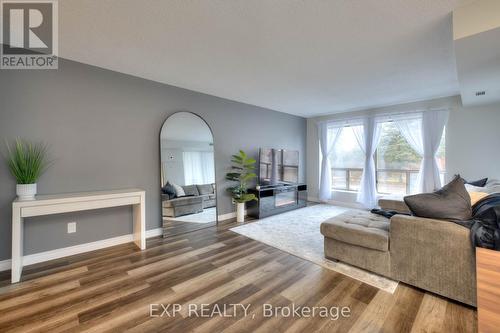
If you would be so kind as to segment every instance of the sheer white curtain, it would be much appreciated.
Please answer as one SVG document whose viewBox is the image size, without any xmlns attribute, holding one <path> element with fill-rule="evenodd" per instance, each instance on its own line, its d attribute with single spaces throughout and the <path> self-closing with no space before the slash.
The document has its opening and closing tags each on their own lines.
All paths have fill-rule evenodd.
<svg viewBox="0 0 500 333">
<path fill-rule="evenodd" d="M 363 120 L 363 126 L 354 126 L 353 131 L 359 144 L 365 155 L 364 167 L 360 185 L 360 189 L 357 196 L 357 201 L 367 208 L 372 208 L 378 205 L 377 204 L 376 169 L 375 168 L 374 155 L 380 140 L 380 127 L 379 125 L 374 117 L 368 117 Z"/>
<path fill-rule="evenodd" d="M 397 127 L 402 135 L 408 143 L 415 151 L 418 154 L 423 158 L 424 154 L 423 140 L 422 121 L 422 113 L 417 117 L 412 117 L 408 118 L 400 117 L 398 119 L 394 119 L 394 122 Z M 421 184 L 421 180 L 423 176 L 422 172 L 423 170 L 421 163 L 417 181 L 418 187 L 418 192 L 422 192 Z"/>
<path fill-rule="evenodd" d="M 185 181 L 185 185 L 202 184 L 208 184 L 215 183 L 214 152 L 198 151 L 184 151 L 183 154 L 184 176 Z"/>
<path fill-rule="evenodd" d="M 322 159 L 321 167 L 321 171 L 319 191 L 319 199 L 323 201 L 331 199 L 331 168 L 329 158 L 329 156 L 338 138 L 342 128 L 340 127 L 331 127 L 328 123 L 324 122 L 325 123 L 318 123 L 318 134 L 319 140 Z"/>
<path fill-rule="evenodd" d="M 448 116 L 448 110 L 431 110 L 422 112 L 418 118 L 408 116 L 408 118 L 401 117 L 395 119 L 395 123 L 403 136 L 410 145 L 422 158 L 418 179 L 418 191 L 421 193 L 426 193 L 434 191 L 442 186 L 440 176 L 440 172 L 436 157 Z"/>
<path fill-rule="evenodd" d="M 441 183 L 439 166 L 436 157 L 437 153 L 448 118 L 449 110 L 434 110 L 423 112 L 422 123 L 423 158 L 420 172 L 421 176 L 419 180 L 419 187 L 422 192 L 431 192 L 441 187 Z"/>
</svg>

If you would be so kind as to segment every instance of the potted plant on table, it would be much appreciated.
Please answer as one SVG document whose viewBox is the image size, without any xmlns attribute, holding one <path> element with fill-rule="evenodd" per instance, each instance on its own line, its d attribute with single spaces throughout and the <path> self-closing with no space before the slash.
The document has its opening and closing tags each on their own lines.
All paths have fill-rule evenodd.
<svg viewBox="0 0 500 333">
<path fill-rule="evenodd" d="M 39 143 L 34 143 L 19 139 L 18 138 L 12 148 L 7 142 L 7 152 L 6 159 L 10 172 L 17 181 L 16 192 L 19 200 L 33 200 L 37 192 L 37 181 L 41 175 L 46 169 L 49 166 L 46 158 L 47 152 L 47 148 L 45 144 Z"/>
<path fill-rule="evenodd" d="M 255 173 L 254 174 L 256 160 L 252 158 L 248 157 L 246 153 L 240 150 L 238 154 L 232 156 L 231 160 L 232 164 L 230 172 L 226 174 L 226 179 L 231 181 L 238 182 L 238 184 L 227 189 L 230 193 L 237 206 L 237 222 L 244 222 L 244 211 L 246 202 L 254 200 L 258 200 L 254 194 L 248 193 L 248 182 L 257 177 Z"/>
</svg>

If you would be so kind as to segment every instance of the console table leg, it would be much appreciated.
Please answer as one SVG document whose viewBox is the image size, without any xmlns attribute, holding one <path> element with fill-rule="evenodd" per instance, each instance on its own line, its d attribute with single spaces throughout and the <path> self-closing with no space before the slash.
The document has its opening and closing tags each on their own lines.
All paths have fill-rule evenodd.
<svg viewBox="0 0 500 333">
<path fill-rule="evenodd" d="M 20 209 L 13 208 L 12 215 L 12 244 L 11 277 L 11 282 L 16 283 L 20 281 L 23 267 L 22 261 L 23 259 L 23 219 L 21 215 Z"/>
<path fill-rule="evenodd" d="M 146 249 L 145 220 L 145 196 L 141 194 L 141 200 L 140 204 L 133 205 L 133 223 L 134 241 L 137 246 L 142 250 Z"/>
</svg>

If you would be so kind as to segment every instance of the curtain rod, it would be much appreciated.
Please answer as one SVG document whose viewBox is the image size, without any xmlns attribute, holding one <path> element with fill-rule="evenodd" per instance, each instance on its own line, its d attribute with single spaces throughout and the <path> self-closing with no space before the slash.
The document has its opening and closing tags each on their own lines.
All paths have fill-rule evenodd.
<svg viewBox="0 0 500 333">
<path fill-rule="evenodd" d="M 316 124 L 329 123 L 347 121 L 363 120 L 370 117 L 376 118 L 377 117 L 383 117 L 392 116 L 405 115 L 415 113 L 420 113 L 430 111 L 434 111 L 441 112 L 448 111 L 452 108 L 448 107 L 442 107 L 438 108 L 434 108 L 418 109 L 410 111 L 399 111 L 379 113 L 371 115 L 370 114 L 362 115 L 350 116 L 352 117 L 346 116 L 347 117 L 329 119 L 325 120 L 317 121 Z"/>
</svg>

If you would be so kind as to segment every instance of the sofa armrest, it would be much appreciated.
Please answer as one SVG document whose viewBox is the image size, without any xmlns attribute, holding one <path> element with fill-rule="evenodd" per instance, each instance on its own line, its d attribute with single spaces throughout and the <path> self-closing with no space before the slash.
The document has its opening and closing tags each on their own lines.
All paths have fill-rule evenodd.
<svg viewBox="0 0 500 333">
<path fill-rule="evenodd" d="M 476 301 L 475 286 L 475 274 L 474 251 L 471 244 L 470 235 L 470 230 L 453 222 L 402 215 L 396 215 L 391 218 L 390 236 L 391 269 L 396 279 L 436 293 L 474 306 Z"/>
<path fill-rule="evenodd" d="M 380 208 L 386 211 L 395 211 L 401 213 L 410 213 L 410 211 L 403 199 L 403 197 L 387 196 L 389 197 L 383 197 L 378 200 L 378 204 Z"/>
</svg>

